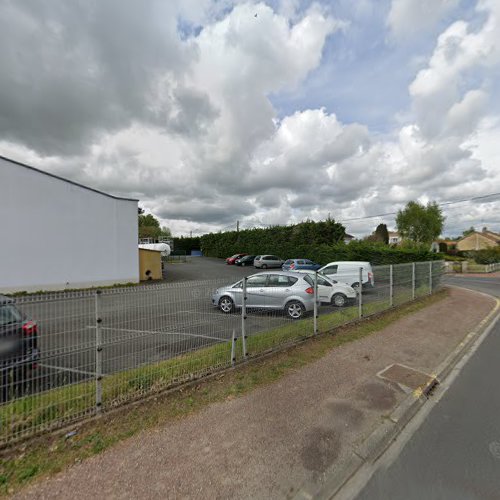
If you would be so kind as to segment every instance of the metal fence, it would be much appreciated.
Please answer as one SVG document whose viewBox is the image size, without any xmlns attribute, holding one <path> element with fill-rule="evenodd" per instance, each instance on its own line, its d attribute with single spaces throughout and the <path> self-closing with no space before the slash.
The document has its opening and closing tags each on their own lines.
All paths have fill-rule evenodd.
<svg viewBox="0 0 500 500">
<path fill-rule="evenodd" d="M 237 295 L 227 315 L 218 307 L 223 287 L 228 286 L 227 279 L 72 292 L 61 292 L 15 297 L 11 305 L 36 323 L 36 332 L 30 330 L 29 358 L 23 358 L 22 363 L 7 359 L 1 360 L 0 445 L 51 429 L 57 428 L 128 402 L 239 363 L 245 359 L 288 346 L 318 333 L 331 331 L 338 327 L 432 293 L 439 287 L 443 267 L 440 261 L 373 267 L 375 286 L 364 286 L 341 308 L 328 303 L 319 303 L 313 298 L 320 296 L 320 281 L 313 275 L 312 290 L 305 285 L 300 292 L 306 298 L 294 309 L 301 318 L 296 320 L 287 313 L 292 282 L 256 289 L 246 277 L 237 284 Z"/>
</svg>

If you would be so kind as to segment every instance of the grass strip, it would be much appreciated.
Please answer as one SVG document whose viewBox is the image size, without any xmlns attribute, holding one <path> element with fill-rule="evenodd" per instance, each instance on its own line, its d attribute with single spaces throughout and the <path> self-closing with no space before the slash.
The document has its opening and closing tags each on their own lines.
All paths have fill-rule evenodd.
<svg viewBox="0 0 500 500">
<path fill-rule="evenodd" d="M 256 387 L 271 383 L 293 371 L 324 356 L 331 350 L 343 344 L 357 340 L 379 331 L 401 318 L 418 311 L 447 296 L 447 291 L 441 291 L 434 295 L 389 311 L 384 314 L 356 324 L 337 329 L 335 335 L 321 335 L 287 350 L 225 372 L 191 386 L 185 387 L 171 393 L 160 395 L 135 405 L 128 406 L 79 425 L 77 433 L 70 437 L 49 434 L 35 438 L 14 448 L 4 450 L 0 459 L 0 494 L 11 494 L 37 477 L 53 474 L 72 464 L 77 463 L 108 448 L 114 444 L 143 430 L 170 422 L 198 411 L 212 403 L 231 399 L 247 393 Z M 227 344 L 222 344 L 209 349 L 213 354 L 206 359 L 217 359 L 223 353 L 226 357 Z M 72 401 L 86 400 L 89 384 L 77 384 L 88 388 L 72 387 L 77 395 Z M 296 336 L 301 330 L 297 326 L 300 322 L 275 329 L 282 334 L 285 330 Z M 164 362 L 169 365 L 170 375 L 183 372 L 182 363 L 176 364 Z M 321 317 L 325 329 L 337 324 L 329 314 Z M 43 397 L 55 396 L 50 400 L 56 405 L 58 391 L 65 393 L 70 388 L 60 388 Z M 268 349 L 271 344 L 260 339 L 260 343 L 253 341 L 263 350 Z M 350 308 L 344 312 L 347 317 L 355 317 L 356 308 Z M 137 375 L 129 380 L 137 385 Z M 382 304 L 372 304 L 373 311 Z M 164 369 L 161 375 L 166 377 Z M 191 356 L 185 355 L 186 361 Z M 142 372 L 137 368 L 137 374 Z"/>
</svg>

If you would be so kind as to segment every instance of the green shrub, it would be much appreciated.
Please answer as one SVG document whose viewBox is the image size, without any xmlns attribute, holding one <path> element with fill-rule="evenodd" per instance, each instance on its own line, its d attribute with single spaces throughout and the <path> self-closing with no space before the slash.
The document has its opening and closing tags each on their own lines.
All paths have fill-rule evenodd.
<svg viewBox="0 0 500 500">
<path fill-rule="evenodd" d="M 174 253 L 183 253 L 189 255 L 192 250 L 200 250 L 201 247 L 200 242 L 200 237 L 180 237 L 176 238 L 173 238 Z"/>
<path fill-rule="evenodd" d="M 468 251 L 466 255 L 469 258 L 474 260 L 477 264 L 481 264 L 486 265 L 500 262 L 500 245 L 496 245 L 498 246 L 476 251 Z"/>
</svg>

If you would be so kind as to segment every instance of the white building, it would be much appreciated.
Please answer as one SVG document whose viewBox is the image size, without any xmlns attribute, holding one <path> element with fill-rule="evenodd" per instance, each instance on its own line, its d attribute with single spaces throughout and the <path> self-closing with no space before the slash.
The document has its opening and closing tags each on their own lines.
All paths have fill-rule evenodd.
<svg viewBox="0 0 500 500">
<path fill-rule="evenodd" d="M 397 231 L 389 231 L 388 233 L 389 237 L 388 244 L 393 245 L 399 245 L 402 241 L 402 239 L 400 235 Z"/>
<path fill-rule="evenodd" d="M 56 289 L 77 288 L 139 281 L 139 272 L 137 239 L 138 235 L 138 200 L 115 197 L 0 156 L 0 292 L 51 290 Z"/>
</svg>

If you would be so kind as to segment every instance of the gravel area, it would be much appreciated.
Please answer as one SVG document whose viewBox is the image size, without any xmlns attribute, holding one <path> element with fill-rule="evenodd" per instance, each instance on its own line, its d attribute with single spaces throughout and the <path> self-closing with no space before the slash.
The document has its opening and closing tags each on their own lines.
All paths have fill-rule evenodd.
<svg viewBox="0 0 500 500">
<path fill-rule="evenodd" d="M 361 340 L 341 346 L 320 359 L 270 385 L 258 389 L 242 397 L 211 405 L 199 413 L 166 426 L 146 431 L 49 479 L 39 481 L 18 494 L 15 498 L 85 499 L 92 498 L 128 499 L 203 498 L 284 498 L 292 496 L 305 480 L 322 481 L 326 469 L 345 460 L 351 448 L 364 439 L 406 396 L 402 389 L 377 377 L 378 372 L 393 363 L 399 363 L 430 373 L 457 345 L 493 307 L 494 301 L 476 293 L 453 288 L 448 297 L 425 309 L 399 320 L 383 330 Z"/>
</svg>

